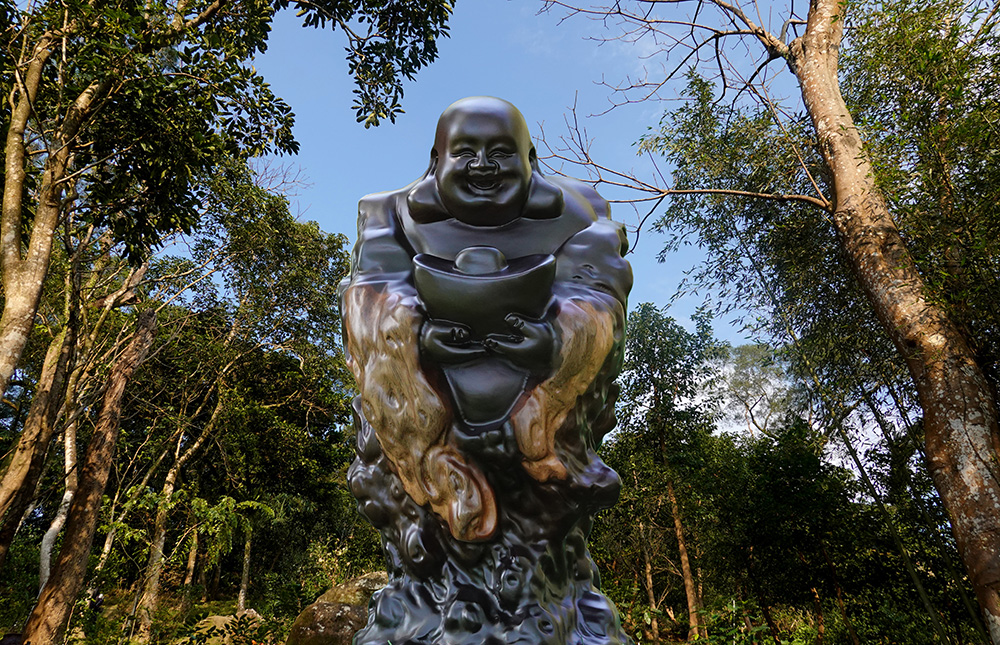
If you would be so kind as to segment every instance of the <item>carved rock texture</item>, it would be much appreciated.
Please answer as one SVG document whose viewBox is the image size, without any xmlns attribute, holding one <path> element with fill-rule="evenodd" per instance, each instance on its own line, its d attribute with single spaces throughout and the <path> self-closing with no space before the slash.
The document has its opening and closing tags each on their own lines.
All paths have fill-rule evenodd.
<svg viewBox="0 0 1000 645">
<path fill-rule="evenodd" d="M 594 588 L 599 579 L 586 547 L 592 513 L 601 496 L 606 504 L 617 496 L 619 482 L 612 471 L 595 459 L 589 482 L 539 484 L 514 463 L 497 463 L 498 469 L 489 475 L 499 497 L 500 527 L 496 538 L 482 544 L 456 541 L 435 516 L 409 499 L 379 448 L 369 427 L 359 433 L 360 452 L 376 456 L 368 462 L 359 457 L 349 472 L 352 490 L 384 537 L 390 584 L 375 595 L 369 609 L 369 625 L 356 636 L 355 644 L 414 643 L 477 644 L 481 643 L 584 644 L 625 643 L 614 607 Z"/>
</svg>

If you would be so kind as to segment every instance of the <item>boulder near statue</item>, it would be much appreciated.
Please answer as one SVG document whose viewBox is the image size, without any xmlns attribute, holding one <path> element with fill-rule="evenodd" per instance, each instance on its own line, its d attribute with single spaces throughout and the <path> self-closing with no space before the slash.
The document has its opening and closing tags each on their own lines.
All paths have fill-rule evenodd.
<svg viewBox="0 0 1000 645">
<path fill-rule="evenodd" d="M 440 117 L 427 173 L 404 189 L 364 197 L 359 205 L 359 235 L 349 279 L 341 287 L 347 360 L 361 391 L 356 399 L 357 457 L 349 472 L 349 483 L 361 511 L 382 534 L 390 582 L 370 603 L 368 625 L 355 636 L 356 645 L 421 643 L 559 645 L 628 643 L 615 608 L 598 590 L 599 578 L 586 544 L 594 513 L 616 502 L 621 480 L 595 453 L 604 435 L 614 427 L 615 378 L 622 363 L 625 306 L 632 279 L 622 227 L 610 220 L 608 204 L 588 184 L 562 177 L 542 176 L 524 118 L 512 104 L 492 97 L 471 97 L 452 104 Z"/>
</svg>

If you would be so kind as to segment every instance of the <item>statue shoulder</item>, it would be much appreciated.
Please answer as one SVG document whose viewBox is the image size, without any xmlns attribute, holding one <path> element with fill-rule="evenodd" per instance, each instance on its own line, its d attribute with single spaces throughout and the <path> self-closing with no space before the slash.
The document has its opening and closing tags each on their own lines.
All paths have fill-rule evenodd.
<svg viewBox="0 0 1000 645">
<path fill-rule="evenodd" d="M 633 284 L 633 276 L 630 264 L 625 258 L 628 250 L 628 241 L 624 228 L 621 224 L 605 218 L 596 221 L 569 239 L 562 247 L 557 255 L 557 281 L 591 289 L 611 295 L 620 302 L 624 310 L 627 306 L 627 298 Z"/>
<path fill-rule="evenodd" d="M 359 237 L 363 229 L 370 227 L 392 227 L 398 220 L 398 205 L 400 197 L 407 191 L 408 187 L 406 188 L 369 194 L 360 199 L 358 205 L 358 219 Z"/>
<path fill-rule="evenodd" d="M 591 221 L 603 219 L 610 219 L 610 207 L 607 201 L 589 184 L 578 179 L 560 175 L 546 175 L 545 179 L 560 188 L 563 192 L 566 205 L 566 210 L 568 214 L 581 209 L 587 212 Z"/>
<path fill-rule="evenodd" d="M 352 272 L 356 275 L 367 275 L 374 278 L 382 274 L 407 273 L 411 267 L 410 261 L 414 253 L 407 240 L 400 224 L 398 215 L 400 200 L 405 197 L 408 187 L 399 190 L 370 194 L 360 199 L 358 207 L 358 235 L 353 255 Z"/>
</svg>

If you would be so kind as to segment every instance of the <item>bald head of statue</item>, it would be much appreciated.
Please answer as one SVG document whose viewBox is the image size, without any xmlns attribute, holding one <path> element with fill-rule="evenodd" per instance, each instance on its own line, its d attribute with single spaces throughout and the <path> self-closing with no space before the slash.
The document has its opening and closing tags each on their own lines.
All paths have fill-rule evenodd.
<svg viewBox="0 0 1000 645">
<path fill-rule="evenodd" d="M 455 102 L 444 111 L 438 121 L 429 169 L 423 180 L 416 185 L 408 197 L 411 216 L 420 221 L 452 217 L 472 226 L 503 226 L 523 216 L 539 218 L 557 217 L 562 207 L 561 191 L 541 177 L 538 171 L 536 154 L 524 117 L 511 103 L 494 97 L 469 97 Z"/>
</svg>

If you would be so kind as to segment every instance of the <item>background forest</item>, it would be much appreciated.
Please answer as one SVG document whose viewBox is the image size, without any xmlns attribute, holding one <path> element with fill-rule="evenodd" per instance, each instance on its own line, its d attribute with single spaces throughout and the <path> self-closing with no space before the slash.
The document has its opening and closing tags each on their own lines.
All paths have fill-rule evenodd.
<svg viewBox="0 0 1000 645">
<path fill-rule="evenodd" d="M 603 457 L 623 478 L 621 502 L 597 518 L 590 541 L 605 591 L 618 606 L 627 630 L 640 643 L 999 643 L 1000 627 L 990 624 L 994 562 L 976 568 L 968 543 L 1000 534 L 1000 524 L 988 519 L 969 531 L 936 466 L 952 444 L 935 439 L 941 413 L 923 389 L 936 356 L 919 344 L 930 333 L 901 331 L 851 244 L 850 195 L 877 196 L 898 242 L 889 268 L 912 267 L 911 284 L 970 355 L 996 411 L 1000 341 L 1000 3 L 902 0 L 777 4 L 779 37 L 763 29 L 757 2 L 678 0 L 597 7 L 544 3 L 569 18 L 596 17 L 601 39 L 662 35 L 660 55 L 673 55 L 665 81 L 629 83 L 612 93 L 623 102 L 648 100 L 672 78 L 679 97 L 648 130 L 621 134 L 661 168 L 647 180 L 590 158 L 585 134 L 575 129 L 549 147 L 549 162 L 630 194 L 664 254 L 691 243 L 705 250 L 705 261 L 682 281 L 680 294 L 714 290 L 717 305 L 681 322 L 653 303 L 632 306 L 618 408 L 619 428 L 604 441 Z M 0 121 L 6 136 L 0 251 L 4 308 L 0 330 L 0 628 L 34 642 L 173 643 L 203 616 L 253 608 L 266 618 L 257 642 L 281 643 L 293 619 L 330 586 L 382 566 L 378 535 L 357 513 L 345 480 L 354 449 L 350 402 L 355 392 L 342 352 L 336 288 L 349 269 L 350 240 L 293 217 L 288 204 L 297 180 L 276 155 L 295 152 L 291 111 L 247 61 L 264 47 L 274 12 L 295 9 L 308 27 L 331 29 L 345 41 L 358 122 L 373 127 L 400 114 L 403 82 L 434 61 L 453 7 L 445 2 L 129 2 L 0 2 Z M 851 186 L 803 69 L 822 29 L 836 31 L 832 70 L 859 146 L 847 165 L 869 164 L 859 193 Z M 781 101 L 769 95 L 768 66 L 788 66 L 806 102 Z M 711 320 L 736 316 L 752 343 L 734 347 L 713 337 Z M 759 46 L 748 71 L 730 62 L 734 50 L 714 45 L 731 35 Z M 987 479 L 996 482 L 996 419 L 988 437 Z"/>
</svg>

